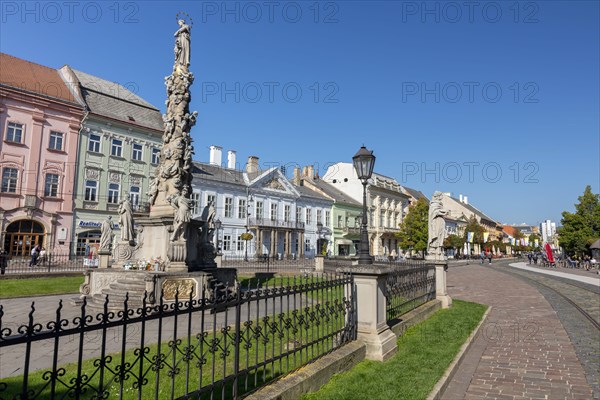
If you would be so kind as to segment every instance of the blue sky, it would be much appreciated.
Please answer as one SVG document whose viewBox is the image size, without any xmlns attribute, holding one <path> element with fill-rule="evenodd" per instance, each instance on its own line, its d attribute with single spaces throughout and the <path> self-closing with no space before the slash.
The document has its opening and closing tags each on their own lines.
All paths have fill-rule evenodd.
<svg viewBox="0 0 600 400">
<path fill-rule="evenodd" d="M 588 183 L 597 194 L 600 190 L 600 158 L 599 3 L 595 1 L 477 2 L 348 1 L 246 2 L 85 2 L 1 2 L 0 51 L 58 69 L 65 64 L 134 89 L 141 96 L 164 111 L 165 92 L 163 78 L 172 71 L 175 16 L 181 9 L 193 17 L 191 67 L 195 75 L 191 108 L 199 112 L 199 122 L 192 132 L 198 160 L 207 161 L 210 144 L 237 151 L 241 168 L 248 155 L 258 155 L 262 164 L 315 164 L 323 172 L 328 164 L 349 160 L 363 143 L 377 155 L 376 172 L 395 177 L 401 184 L 424 191 L 429 197 L 435 189 L 468 195 L 471 203 L 503 223 L 538 223 L 547 218 L 559 221 L 562 210 L 571 210 Z"/>
</svg>

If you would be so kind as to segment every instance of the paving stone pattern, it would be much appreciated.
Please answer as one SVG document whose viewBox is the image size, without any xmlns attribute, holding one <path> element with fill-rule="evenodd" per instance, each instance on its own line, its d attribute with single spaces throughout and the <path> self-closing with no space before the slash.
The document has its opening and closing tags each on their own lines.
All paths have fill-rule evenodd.
<svg viewBox="0 0 600 400">
<path fill-rule="evenodd" d="M 473 265 L 448 270 L 448 290 L 452 297 L 486 304 L 493 307 L 470 353 L 479 353 L 481 358 L 469 353 L 442 398 L 451 400 L 464 399 L 591 399 L 593 394 L 583 369 L 568 335 L 550 304 L 535 288 L 516 277 L 499 272 L 496 268 L 509 268 L 494 263 L 494 267 Z"/>
</svg>

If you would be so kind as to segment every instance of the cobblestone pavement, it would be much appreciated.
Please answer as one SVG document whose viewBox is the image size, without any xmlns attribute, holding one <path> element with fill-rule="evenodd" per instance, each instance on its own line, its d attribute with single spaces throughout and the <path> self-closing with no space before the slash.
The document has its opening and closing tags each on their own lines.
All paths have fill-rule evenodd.
<svg viewBox="0 0 600 400">
<path fill-rule="evenodd" d="M 463 399 L 591 399 L 594 393 L 586 379 L 586 374 L 568 334 L 551 305 L 533 285 L 522 280 L 518 277 L 501 272 L 504 268 L 508 269 L 507 262 L 497 262 L 490 266 L 472 265 L 450 269 L 448 273 L 448 290 L 450 295 L 456 298 L 487 304 L 493 307 L 482 330 L 467 353 L 459 369 L 442 398 L 452 400 Z"/>
<path fill-rule="evenodd" d="M 592 317 L 595 321 L 600 322 L 600 287 L 584 284 L 576 281 L 518 270 L 510 270 L 509 273 L 529 279 L 533 279 L 543 285 L 534 284 L 538 290 L 549 302 L 555 310 L 563 326 L 568 334 L 585 371 L 587 379 L 593 390 L 595 398 L 600 398 L 600 331 L 595 327 L 579 312 L 561 296 L 554 291 L 557 290 L 577 304 Z M 550 286 L 550 289 L 542 285 Z"/>
</svg>

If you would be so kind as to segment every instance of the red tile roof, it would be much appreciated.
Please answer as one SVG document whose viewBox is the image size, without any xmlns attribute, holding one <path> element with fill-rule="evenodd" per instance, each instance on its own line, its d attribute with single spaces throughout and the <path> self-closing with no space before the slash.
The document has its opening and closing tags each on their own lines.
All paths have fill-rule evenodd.
<svg viewBox="0 0 600 400">
<path fill-rule="evenodd" d="M 510 226 L 506 225 L 504 226 L 503 227 L 503 232 L 507 233 L 510 236 L 514 238 L 518 230 L 517 228 Z"/>
<path fill-rule="evenodd" d="M 59 74 L 57 70 L 31 62 L 4 53 L 0 53 L 0 83 L 4 85 L 30 92 L 36 93 L 48 97 L 54 98 L 73 103 L 77 103 L 73 95 Z"/>
</svg>

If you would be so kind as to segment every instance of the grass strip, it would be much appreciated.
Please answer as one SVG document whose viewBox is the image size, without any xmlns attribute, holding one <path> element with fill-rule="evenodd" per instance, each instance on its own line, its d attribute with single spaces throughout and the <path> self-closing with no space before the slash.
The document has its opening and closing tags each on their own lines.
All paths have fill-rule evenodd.
<svg viewBox="0 0 600 400">
<path fill-rule="evenodd" d="M 454 300 L 452 308 L 438 311 L 429 319 L 408 329 L 405 334 L 398 339 L 398 352 L 393 358 L 383 363 L 367 360 L 360 363 L 350 371 L 334 376 L 332 380 L 318 391 L 301 397 L 303 400 L 380 399 L 397 399 L 410 400 L 425 399 L 442 376 L 470 334 L 477 326 L 488 306 L 475 303 Z"/>
<path fill-rule="evenodd" d="M 84 282 L 84 276 L 66 277 L 35 278 L 19 279 L 6 279 L 0 280 L 0 299 L 14 298 L 35 296 L 61 294 L 78 293 L 80 285 Z"/>
</svg>

